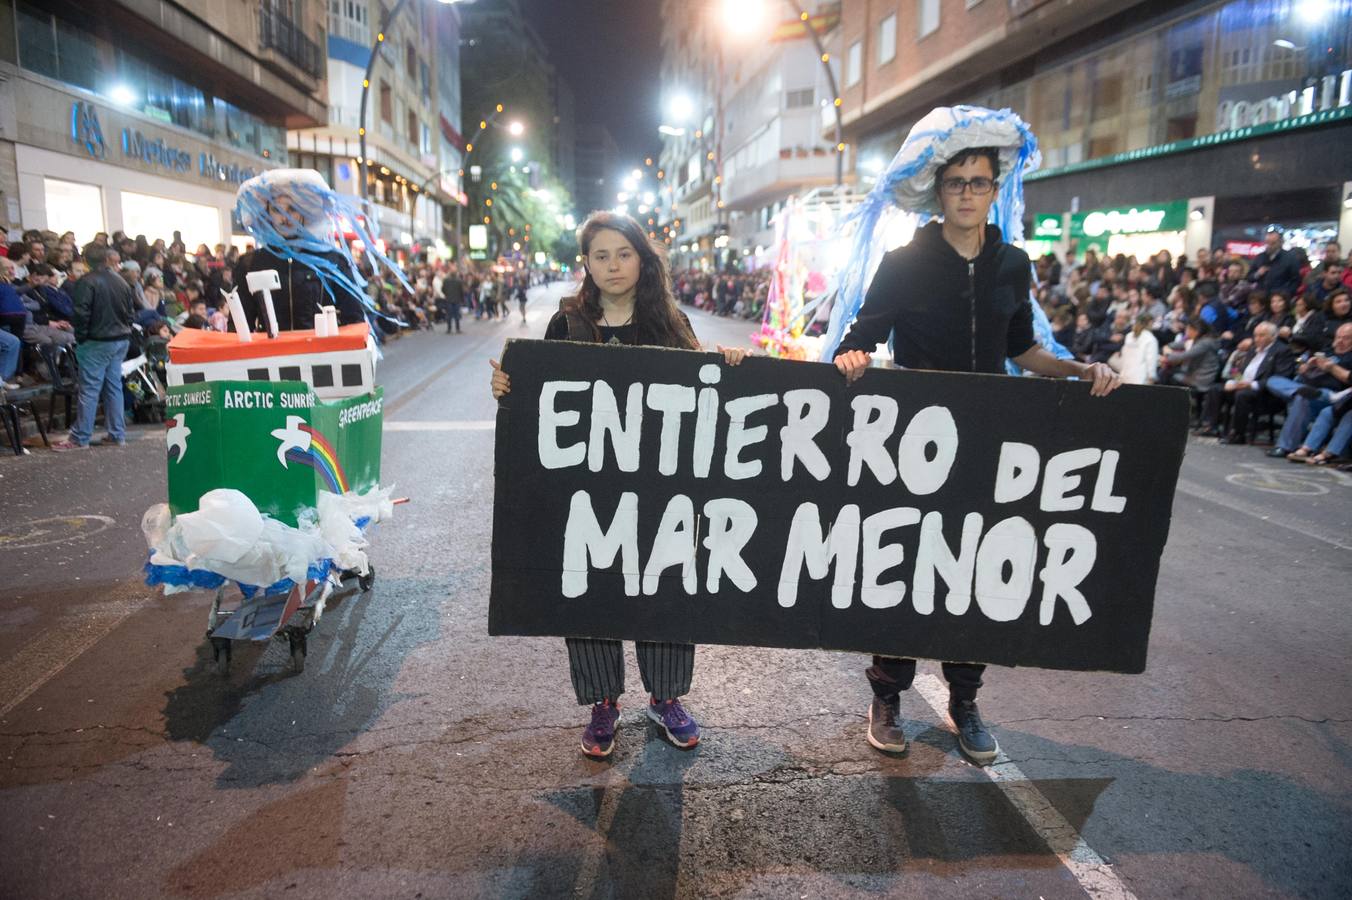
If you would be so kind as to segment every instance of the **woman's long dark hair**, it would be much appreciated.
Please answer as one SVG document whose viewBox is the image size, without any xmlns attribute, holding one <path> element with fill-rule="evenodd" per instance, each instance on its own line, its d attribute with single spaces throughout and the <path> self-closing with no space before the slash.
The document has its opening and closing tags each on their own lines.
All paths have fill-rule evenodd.
<svg viewBox="0 0 1352 900">
<path fill-rule="evenodd" d="M 636 220 L 629 216 L 606 211 L 592 213 L 579 230 L 579 246 L 584 259 L 588 257 L 591 244 L 599 232 L 606 229 L 616 231 L 625 238 L 639 255 L 640 273 L 635 289 L 634 316 L 640 343 L 682 349 L 700 349 L 699 343 L 678 309 L 672 288 L 667 266 L 650 243 L 648 236 Z M 579 292 L 572 302 L 595 329 L 603 316 L 600 290 L 588 269 Z"/>
</svg>

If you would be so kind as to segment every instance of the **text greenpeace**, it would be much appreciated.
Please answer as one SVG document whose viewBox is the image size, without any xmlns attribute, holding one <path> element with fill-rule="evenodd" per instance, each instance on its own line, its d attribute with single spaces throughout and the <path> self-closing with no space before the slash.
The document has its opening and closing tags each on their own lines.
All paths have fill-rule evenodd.
<svg viewBox="0 0 1352 900">
<path fill-rule="evenodd" d="M 371 400 L 360 403 L 342 410 L 339 415 L 339 427 L 344 428 L 357 422 L 363 421 L 381 414 L 383 405 L 383 398 L 378 397 Z"/>
<path fill-rule="evenodd" d="M 730 368 L 706 354 L 512 341 L 503 362 L 514 387 L 499 417 L 491 631 L 854 650 L 938 659 L 1137 672 L 1144 668 L 1154 589 L 1187 422 L 1187 394 L 1167 389 L 1123 388 L 1108 398 L 1090 398 L 1087 385 L 1032 379 L 873 370 L 851 387 L 830 366 L 754 359 Z"/>
</svg>

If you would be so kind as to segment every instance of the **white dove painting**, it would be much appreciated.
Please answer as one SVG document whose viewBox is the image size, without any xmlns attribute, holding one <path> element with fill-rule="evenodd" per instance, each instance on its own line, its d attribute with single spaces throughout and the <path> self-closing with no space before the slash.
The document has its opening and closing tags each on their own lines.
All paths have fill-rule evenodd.
<svg viewBox="0 0 1352 900">
<path fill-rule="evenodd" d="M 278 459 L 284 468 L 288 468 L 287 457 L 288 451 L 295 450 L 306 452 L 310 449 L 312 437 L 311 433 L 302 427 L 306 421 L 302 416 L 288 415 L 286 421 L 286 428 L 272 430 L 271 435 L 282 442 L 277 451 Z"/>
<path fill-rule="evenodd" d="M 187 441 L 192 432 L 186 425 L 186 415 L 181 413 L 166 420 L 166 445 L 169 458 L 181 463 L 187 451 Z"/>
</svg>

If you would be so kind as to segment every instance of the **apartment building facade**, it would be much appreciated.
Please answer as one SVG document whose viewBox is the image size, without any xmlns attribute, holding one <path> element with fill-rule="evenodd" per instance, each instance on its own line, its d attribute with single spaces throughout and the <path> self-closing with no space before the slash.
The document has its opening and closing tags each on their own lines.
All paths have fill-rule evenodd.
<svg viewBox="0 0 1352 900">
<path fill-rule="evenodd" d="M 326 25 L 322 5 L 312 0 L 248 0 L 223 6 L 202 0 L 116 0 L 90 5 L 11 0 L 0 5 L 0 208 L 10 234 L 30 228 L 70 231 L 83 243 L 101 231 L 168 238 L 177 229 L 190 246 L 245 240 L 232 216 L 235 190 L 244 180 L 268 168 L 291 164 L 285 131 L 325 121 L 327 97 L 322 45 Z"/>
<path fill-rule="evenodd" d="M 666 0 L 663 5 L 662 72 L 664 112 L 670 124 L 663 131 L 658 225 L 673 229 L 673 265 L 709 268 L 769 265 L 775 217 L 790 197 L 835 185 L 837 148 L 833 128 L 835 111 L 826 64 L 838 68 L 838 61 L 824 60 L 806 28 L 813 28 L 821 39 L 837 28 L 841 15 L 839 3 L 801 3 L 799 8 L 808 15 L 807 26 L 785 4 L 764 4 L 765 16 L 744 28 L 731 28 L 717 6 Z"/>
<path fill-rule="evenodd" d="M 842 106 L 847 140 L 856 145 L 859 177 L 875 178 L 899 147 L 912 124 L 934 106 L 966 103 L 1015 109 L 1030 125 L 1040 142 L 1044 165 L 1027 182 L 1026 230 L 1035 251 L 1096 248 L 1115 253 L 1192 252 L 1201 247 L 1227 246 L 1242 252 L 1255 248 L 1266 224 L 1279 224 L 1293 244 L 1312 247 L 1341 231 L 1346 241 L 1352 232 L 1352 3 L 1344 0 L 1308 4 L 1283 0 L 1229 0 L 1209 3 L 1013 0 L 843 0 L 842 26 L 835 38 L 843 63 Z"/>
</svg>

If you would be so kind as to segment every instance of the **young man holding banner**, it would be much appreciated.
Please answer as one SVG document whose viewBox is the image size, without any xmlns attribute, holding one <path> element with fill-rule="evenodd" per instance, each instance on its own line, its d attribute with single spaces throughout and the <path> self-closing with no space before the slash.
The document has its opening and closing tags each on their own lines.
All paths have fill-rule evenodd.
<svg viewBox="0 0 1352 900">
<path fill-rule="evenodd" d="M 1005 374 L 1007 358 L 1031 373 L 1054 377 L 1076 377 L 1092 382 L 1092 395 L 1105 396 L 1120 384 L 1108 365 L 1060 358 L 1037 342 L 1035 318 L 1031 295 L 1031 266 L 1026 253 L 1005 241 L 1001 228 L 988 222 L 998 200 L 995 221 L 1014 234 L 1021 233 L 1023 172 L 1037 165 L 1036 139 L 1014 113 L 962 106 L 934 110 L 914 126 L 902 148 L 862 208 L 852 267 L 865 273 L 878 219 L 888 204 L 914 213 L 940 217 L 918 230 L 912 243 L 884 255 L 859 307 L 862 284 L 846 282 L 841 291 L 841 316 L 834 320 L 828 344 L 857 309 L 857 317 L 834 351 L 834 363 L 851 383 L 865 374 L 877 345 L 892 338 L 896 363 L 904 368 Z M 876 655 L 866 673 L 875 695 L 869 710 L 868 742 L 880 751 L 903 752 L 907 741 L 899 722 L 899 692 L 911 687 L 917 661 Z M 962 752 L 983 766 L 997 758 L 998 744 L 981 719 L 975 702 L 985 665 L 945 662 L 942 669 L 950 687 L 949 711 Z"/>
</svg>

